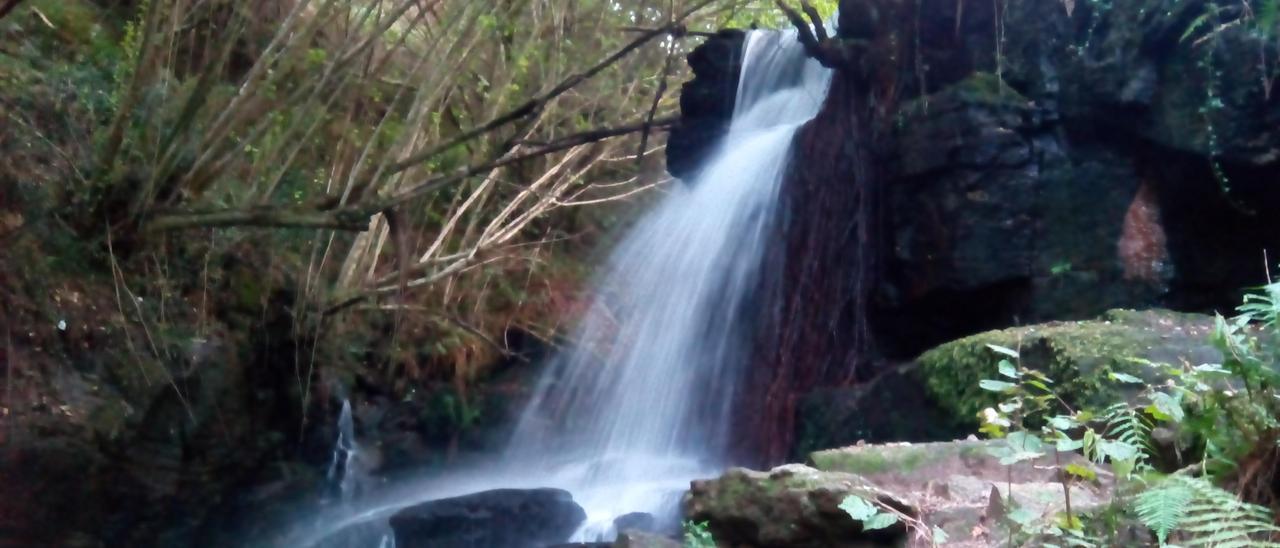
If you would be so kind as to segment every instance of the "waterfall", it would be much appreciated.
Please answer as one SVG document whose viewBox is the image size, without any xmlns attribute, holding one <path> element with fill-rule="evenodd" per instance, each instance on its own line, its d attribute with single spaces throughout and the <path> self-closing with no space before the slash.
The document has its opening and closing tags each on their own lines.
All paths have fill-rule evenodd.
<svg viewBox="0 0 1280 548">
<path fill-rule="evenodd" d="M 747 34 L 737 101 L 731 127 L 721 146 L 693 181 L 677 186 L 632 229 L 612 254 L 596 286 L 595 300 L 576 332 L 576 345 L 554 360 L 516 431 L 507 458 L 541 469 L 561 471 L 558 478 L 588 512 L 588 524 L 579 535 L 583 541 L 607 535 L 613 517 L 635 511 L 653 512 L 660 519 L 674 516 L 675 503 L 690 479 L 712 475 L 722 466 L 733 417 L 734 396 L 746 364 L 753 310 L 747 307 L 754 295 L 795 130 L 818 112 L 829 82 L 829 72 L 806 58 L 792 31 L 754 31 Z"/>
<path fill-rule="evenodd" d="M 553 359 L 520 420 L 507 450 L 493 463 L 426 482 L 404 482 L 357 501 L 347 510 L 318 518 L 323 527 L 295 533 L 293 545 L 326 546 L 342 532 L 385 518 L 400 508 L 420 502 L 496 488 L 556 487 L 570 491 L 589 516 L 573 540 L 588 541 L 612 537 L 614 518 L 633 512 L 651 513 L 659 525 L 678 526 L 678 501 L 691 480 L 714 476 L 728 465 L 726 451 L 734 418 L 734 399 L 747 365 L 757 286 L 793 139 L 799 127 L 818 113 L 830 82 L 830 72 L 806 57 L 794 31 L 752 31 L 746 35 L 735 114 L 722 143 L 694 180 L 674 185 L 658 205 L 635 224 L 611 255 L 595 286 L 595 299 L 577 329 L 574 346 Z"/>
</svg>

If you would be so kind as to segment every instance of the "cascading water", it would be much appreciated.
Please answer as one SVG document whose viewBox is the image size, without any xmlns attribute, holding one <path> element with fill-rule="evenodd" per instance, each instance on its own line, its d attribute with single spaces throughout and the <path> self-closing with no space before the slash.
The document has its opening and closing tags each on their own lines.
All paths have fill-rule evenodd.
<svg viewBox="0 0 1280 548">
<path fill-rule="evenodd" d="M 780 185 L 797 128 L 817 113 L 829 82 L 829 71 L 807 59 L 793 32 L 758 31 L 747 34 L 735 116 L 720 150 L 689 185 L 680 185 L 633 229 L 613 253 L 597 288 L 596 299 L 578 330 L 575 347 L 559 357 L 544 378 L 520 424 L 507 456 L 542 469 L 563 471 L 563 485 L 588 512 L 588 523 L 578 535 L 584 541 L 607 535 L 613 518 L 635 510 L 673 518 L 677 500 L 692 478 L 711 476 L 722 466 L 732 420 L 732 401 L 745 364 L 750 325 L 744 307 L 755 291 Z"/>
<path fill-rule="evenodd" d="M 611 257 L 597 286 L 596 300 L 579 327 L 575 346 L 554 360 L 519 423 L 510 446 L 498 462 L 473 473 L 452 475 L 448 480 L 407 486 L 369 498 L 358 511 L 318 519 L 324 531 L 308 530 L 296 544 L 323 544 L 334 532 L 386 517 L 399 508 L 423 501 L 501 487 L 556 487 L 570 491 L 589 516 L 574 540 L 595 540 L 612 536 L 612 519 L 631 512 L 646 512 L 674 526 L 679 497 L 693 479 L 716 475 L 725 465 L 735 392 L 745 368 L 750 323 L 746 306 L 755 290 L 795 130 L 818 113 L 830 80 L 828 71 L 806 57 L 793 31 L 753 31 L 747 34 L 734 119 L 717 153 L 690 184 L 679 185 L 632 229 Z"/>
</svg>

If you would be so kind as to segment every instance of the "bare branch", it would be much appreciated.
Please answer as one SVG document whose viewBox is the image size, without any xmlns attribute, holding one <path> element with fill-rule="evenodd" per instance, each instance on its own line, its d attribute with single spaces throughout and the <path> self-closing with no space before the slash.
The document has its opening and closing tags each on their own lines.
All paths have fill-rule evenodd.
<svg viewBox="0 0 1280 548">
<path fill-rule="evenodd" d="M 389 210 L 402 203 L 491 170 L 575 147 L 641 131 L 647 128 L 669 128 L 676 122 L 676 118 L 665 118 L 649 123 L 639 123 L 613 128 L 604 128 L 576 134 L 515 154 L 510 154 L 485 164 L 464 168 L 447 175 L 439 175 L 387 197 L 365 204 L 354 204 L 350 207 L 329 211 L 289 208 L 259 208 L 159 214 L 146 225 L 148 231 L 162 231 L 201 227 L 253 226 L 287 228 L 314 228 L 353 231 L 366 231 L 372 216 Z"/>
<path fill-rule="evenodd" d="M 703 0 L 691 8 L 680 14 L 667 25 L 646 31 L 634 40 L 586 70 L 569 76 L 550 90 L 529 100 L 513 109 L 469 131 L 463 133 L 446 142 L 414 154 L 407 158 L 390 166 L 382 175 L 384 179 L 408 169 L 459 145 L 537 112 L 549 102 L 596 75 L 642 46 L 656 38 L 665 35 L 672 35 L 682 31 L 681 22 L 716 0 Z"/>
</svg>

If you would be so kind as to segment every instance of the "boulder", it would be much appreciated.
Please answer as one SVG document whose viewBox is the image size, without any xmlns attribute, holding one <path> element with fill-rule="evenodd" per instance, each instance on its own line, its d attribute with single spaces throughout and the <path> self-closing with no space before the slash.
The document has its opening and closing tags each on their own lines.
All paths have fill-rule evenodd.
<svg viewBox="0 0 1280 548">
<path fill-rule="evenodd" d="M 646 532 L 634 530 L 629 530 L 620 532 L 616 541 L 612 546 L 615 548 L 680 548 L 682 543 L 666 537 Z"/>
<path fill-rule="evenodd" d="M 614 529 L 620 533 L 627 531 L 640 531 L 649 532 L 654 531 L 656 523 L 656 517 L 649 513 L 641 512 L 635 512 L 621 515 L 613 521 Z"/>
<path fill-rule="evenodd" d="M 683 501 L 686 518 L 695 522 L 705 521 L 717 542 L 732 546 L 809 547 L 852 546 L 851 542 L 892 542 L 904 533 L 901 525 L 878 531 L 864 531 L 861 523 L 839 507 L 847 496 L 856 495 L 867 500 L 876 500 L 912 514 L 915 509 L 856 474 L 821 471 L 805 465 L 793 464 L 779 467 L 765 473 L 739 468 L 733 468 L 717 479 L 693 482 Z"/>
<path fill-rule="evenodd" d="M 1134 359 L 1173 364 L 1221 363 L 1222 354 L 1209 343 L 1215 319 L 1207 315 L 1179 313 L 1165 310 L 1112 310 L 1094 320 L 1047 323 L 987 332 L 946 343 L 926 352 L 919 358 L 920 374 L 937 404 L 976 428 L 978 412 L 997 403 L 999 395 L 981 389 L 977 383 L 982 379 L 995 378 L 1001 357 L 987 347 L 994 345 L 1020 350 L 1022 365 L 1042 371 L 1054 381 L 1059 394 L 1074 404 L 1105 406 L 1125 398 L 1125 385 L 1108 379 L 1110 373 L 1123 373 L 1158 382 L 1153 369 L 1134 363 Z"/>
<path fill-rule="evenodd" d="M 545 488 L 528 490 L 502 489 L 431 501 L 403 509 L 391 517 L 390 523 L 395 535 L 396 546 L 403 548 L 540 548 L 565 541 L 586 518 L 585 512 L 566 490 Z"/>
<path fill-rule="evenodd" d="M 688 519 L 705 521 L 718 543 L 732 546 L 743 545 L 776 547 L 929 546 L 935 526 L 948 536 L 947 546 L 1000 546 L 1006 529 L 999 521 L 1015 508 L 1031 517 L 1052 518 L 1065 510 L 1065 491 L 1057 477 L 1055 456 L 1049 455 L 1005 467 L 992 454 L 1005 442 L 972 440 L 921 444 L 864 445 L 816 452 L 810 456 L 810 465 L 786 465 L 765 473 L 734 468 L 718 479 L 696 482 L 684 501 Z M 912 518 L 925 535 L 911 534 L 901 522 L 884 530 L 867 531 L 839 506 L 848 494 L 880 502 Z M 1073 482 L 1070 488 L 1071 507 L 1078 514 L 1095 512 L 1110 504 L 1112 487 L 1104 470 L 1097 482 Z M 1086 464 L 1081 456 L 1063 453 L 1061 465 Z"/>
</svg>

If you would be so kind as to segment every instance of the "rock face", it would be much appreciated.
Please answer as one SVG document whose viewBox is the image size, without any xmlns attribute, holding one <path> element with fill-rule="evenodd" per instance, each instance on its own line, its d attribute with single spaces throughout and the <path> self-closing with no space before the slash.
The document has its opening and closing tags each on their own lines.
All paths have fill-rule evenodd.
<svg viewBox="0 0 1280 548">
<path fill-rule="evenodd" d="M 540 548 L 565 541 L 586 518 L 586 514 L 567 491 L 556 489 L 540 489 L 528 490 L 502 489 L 428 502 L 402 510 L 390 519 L 397 546 L 407 548 Z"/>
<path fill-rule="evenodd" d="M 958 336 L 1014 323 L 1090 317 L 1111 308 L 1159 305 L 1196 310 L 1234 305 L 1239 288 L 1264 279 L 1262 250 L 1280 245 L 1280 219 L 1264 214 L 1280 204 L 1280 109 L 1280 93 L 1272 93 L 1265 71 L 1251 62 L 1267 39 L 1241 24 L 1207 37 L 1202 32 L 1181 38 L 1211 6 L 1208 1 L 1119 1 L 1097 6 L 1082 2 L 1069 13 L 1061 0 L 1035 0 L 999 5 L 939 0 L 908 2 L 843 2 L 840 36 L 895 44 L 890 54 L 858 54 L 859 66 L 840 70 L 837 78 L 865 83 L 836 84 L 820 118 L 867 114 L 849 107 L 861 87 L 893 84 L 894 95 L 871 91 L 883 103 L 874 117 L 852 125 L 815 122 L 798 147 L 794 181 L 822 169 L 821 178 L 851 196 L 858 183 L 851 156 L 859 145 L 871 150 L 884 224 L 876 235 L 882 262 L 875 290 L 875 315 L 883 351 L 904 357 Z M 689 57 L 697 78 L 684 86 L 689 99 L 679 134 L 713 136 L 723 131 L 732 108 L 707 104 L 713 100 L 730 100 L 737 77 L 735 39 L 714 38 Z M 681 173 L 706 151 L 672 140 L 668 158 Z M 813 162 L 827 152 L 805 144 L 810 141 L 829 142 L 847 151 L 833 161 Z M 829 205 L 792 201 L 791 215 L 802 218 Z M 874 23 L 870 36 L 856 36 L 861 21 Z M 992 30 L 999 19 L 1003 42 L 998 44 Z"/>
<path fill-rule="evenodd" d="M 751 402 L 786 393 L 749 427 L 779 438 L 785 426 L 758 427 L 758 422 L 776 420 L 794 426 L 800 396 L 819 386 L 865 381 L 883 369 L 864 365 L 909 360 L 933 346 L 981 331 L 1046 321 L 1087 319 L 1114 308 L 1161 307 L 1184 311 L 1226 310 L 1238 303 L 1238 290 L 1264 281 L 1264 250 L 1280 247 L 1280 217 L 1267 214 L 1280 204 L 1280 93 L 1272 91 L 1271 74 L 1253 61 L 1275 41 L 1243 21 L 1210 33 L 1195 22 L 1212 9 L 1243 10 L 1241 1 L 1171 0 L 969 2 L 873 0 L 841 2 L 838 48 L 844 53 L 823 111 L 798 135 L 792 170 L 784 191 L 778 262 L 780 295 L 764 309 L 780 311 L 766 330 L 782 333 L 774 340 L 761 337 L 762 361 Z M 713 108 L 694 100 L 680 131 L 707 137 L 721 131 L 732 108 Z M 702 69 L 686 90 L 696 90 L 699 102 L 736 81 L 736 74 Z M 667 153 L 677 167 L 697 164 L 690 157 L 704 152 L 674 138 Z M 733 44 L 714 39 L 694 59 L 723 54 Z"/>
<path fill-rule="evenodd" d="M 734 109 L 742 63 L 742 50 L 745 32 L 736 30 L 724 30 L 708 40 L 689 55 L 687 61 L 696 78 L 684 84 L 680 94 L 681 119 L 668 138 L 667 170 L 676 178 L 690 179 L 706 156 L 710 154 L 722 135 L 727 132 Z"/>
<path fill-rule="evenodd" d="M 948 536 L 946 546 L 997 546 L 1003 541 L 1004 527 L 998 524 L 1010 493 L 1017 507 L 1036 516 L 1051 517 L 1065 509 L 1065 493 L 1055 474 L 1052 455 L 1006 467 L 987 452 L 1003 442 L 959 441 L 923 444 L 895 444 L 859 446 L 816 452 L 810 456 L 811 465 L 785 465 L 766 473 L 735 469 L 714 480 L 696 482 L 684 502 L 689 519 L 706 522 L 716 539 L 721 544 L 776 547 L 931 546 L 931 535 L 910 535 L 902 524 L 882 530 L 867 531 L 838 505 L 850 494 L 879 502 L 919 521 L 930 533 L 935 526 Z M 1109 483 L 1075 483 L 1070 487 L 1073 512 L 1088 513 L 1104 507 L 1111 499 Z M 1063 464 L 1084 464 L 1081 457 L 1063 454 Z"/>
</svg>

